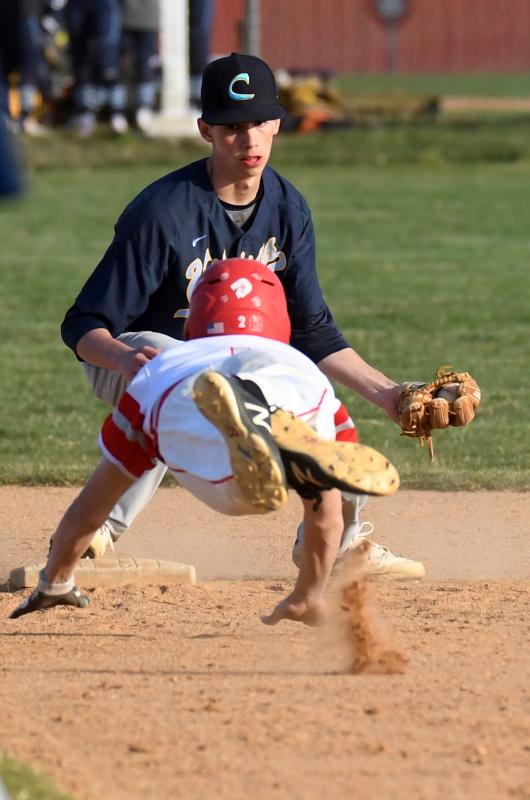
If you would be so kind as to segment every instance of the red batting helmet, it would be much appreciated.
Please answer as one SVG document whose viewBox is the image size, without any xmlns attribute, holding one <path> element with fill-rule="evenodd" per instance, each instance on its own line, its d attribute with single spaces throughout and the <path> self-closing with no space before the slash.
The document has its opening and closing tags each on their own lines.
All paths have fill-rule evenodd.
<svg viewBox="0 0 530 800">
<path fill-rule="evenodd" d="M 189 316 L 186 322 L 186 338 L 193 339 L 212 335 L 235 334 L 249 334 L 289 343 L 291 327 L 284 290 L 277 276 L 266 266 L 251 259 L 234 258 L 215 262 L 203 274 L 197 283 L 192 295 L 189 307 Z"/>
</svg>

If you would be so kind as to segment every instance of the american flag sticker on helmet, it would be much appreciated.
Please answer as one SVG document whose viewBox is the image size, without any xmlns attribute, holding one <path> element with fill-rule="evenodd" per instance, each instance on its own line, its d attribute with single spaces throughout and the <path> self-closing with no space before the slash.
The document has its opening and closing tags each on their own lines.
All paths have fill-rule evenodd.
<svg viewBox="0 0 530 800">
<path fill-rule="evenodd" d="M 224 322 L 212 322 L 207 324 L 207 334 L 215 335 L 216 334 L 224 334 Z"/>
</svg>

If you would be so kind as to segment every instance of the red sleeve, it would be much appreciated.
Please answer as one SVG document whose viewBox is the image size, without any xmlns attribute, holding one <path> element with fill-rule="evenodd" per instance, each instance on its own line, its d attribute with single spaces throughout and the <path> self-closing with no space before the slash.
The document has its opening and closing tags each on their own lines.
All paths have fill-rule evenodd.
<svg viewBox="0 0 530 800">
<path fill-rule="evenodd" d="M 356 427 L 345 406 L 341 403 L 334 417 L 335 425 L 335 437 L 337 441 L 359 443 Z"/>
<path fill-rule="evenodd" d="M 99 439 L 101 449 L 106 457 L 131 478 L 139 478 L 147 471 L 153 468 L 157 462 L 158 456 L 153 440 L 143 430 L 145 416 L 141 411 L 140 404 L 131 396 L 126 391 L 112 414 L 107 417 L 103 424 Z"/>
</svg>

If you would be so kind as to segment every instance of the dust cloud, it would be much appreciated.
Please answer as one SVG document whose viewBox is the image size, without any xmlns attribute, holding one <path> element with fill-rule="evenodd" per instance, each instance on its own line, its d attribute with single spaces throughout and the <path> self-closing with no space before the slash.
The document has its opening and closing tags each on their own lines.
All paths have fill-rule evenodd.
<svg viewBox="0 0 530 800">
<path fill-rule="evenodd" d="M 346 556 L 340 570 L 335 579 L 332 618 L 332 625 L 338 648 L 342 651 L 344 659 L 344 671 L 354 674 L 404 674 L 408 658 L 392 644 L 389 633 L 384 631 L 375 600 L 375 583 L 364 576 L 363 569 L 370 543 L 365 540 Z"/>
</svg>

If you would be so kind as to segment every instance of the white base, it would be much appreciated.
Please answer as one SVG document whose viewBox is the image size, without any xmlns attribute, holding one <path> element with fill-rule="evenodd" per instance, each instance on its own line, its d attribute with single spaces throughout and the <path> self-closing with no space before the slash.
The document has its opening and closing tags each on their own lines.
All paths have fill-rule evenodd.
<svg viewBox="0 0 530 800">
<path fill-rule="evenodd" d="M 96 586 L 119 586 L 131 583 L 136 585 L 185 584 L 196 584 L 196 572 L 194 566 L 176 562 L 142 558 L 135 559 L 129 558 L 99 558 L 97 559 L 81 559 L 75 567 L 75 577 L 76 585 L 80 588 L 90 588 Z M 38 582 L 40 570 L 44 567 L 43 563 L 14 568 L 10 573 L 9 586 L 10 592 L 23 588 L 34 588 Z"/>
</svg>

